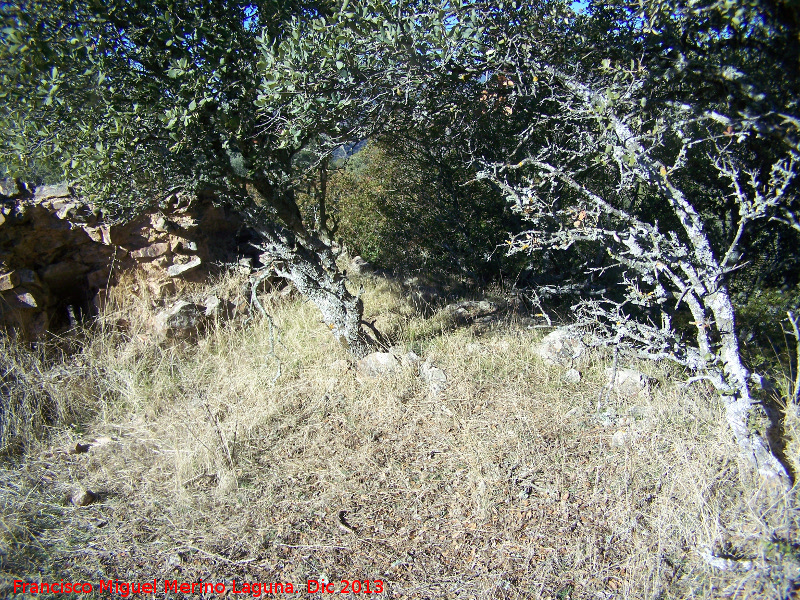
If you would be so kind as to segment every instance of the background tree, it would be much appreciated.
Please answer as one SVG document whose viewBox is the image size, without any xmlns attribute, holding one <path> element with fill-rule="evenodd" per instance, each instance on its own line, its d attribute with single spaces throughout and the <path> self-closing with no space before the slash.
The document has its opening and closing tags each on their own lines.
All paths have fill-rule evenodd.
<svg viewBox="0 0 800 600">
<path fill-rule="evenodd" d="M 504 269 L 512 275 L 521 268 L 497 249 L 497 241 L 520 226 L 519 220 L 508 208 L 503 197 L 487 185 L 479 182 L 465 185 L 475 174 L 464 166 L 461 156 L 446 156 L 455 152 L 448 146 L 427 145 L 421 140 L 400 139 L 396 137 L 389 142 L 371 142 L 369 146 L 348 160 L 346 166 L 332 174 L 329 185 L 329 204 L 339 220 L 338 233 L 352 252 L 356 252 L 375 265 L 398 273 L 418 275 L 442 283 L 456 280 L 478 286 L 497 280 Z"/>
</svg>

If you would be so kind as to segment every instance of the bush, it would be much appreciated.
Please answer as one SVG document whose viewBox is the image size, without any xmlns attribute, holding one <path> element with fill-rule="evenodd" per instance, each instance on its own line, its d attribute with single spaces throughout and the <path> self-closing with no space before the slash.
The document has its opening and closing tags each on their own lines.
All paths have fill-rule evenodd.
<svg viewBox="0 0 800 600">
<path fill-rule="evenodd" d="M 371 142 L 366 148 L 349 159 L 345 165 L 331 176 L 328 189 L 332 208 L 339 221 L 338 236 L 347 241 L 348 248 L 379 267 L 408 273 L 424 272 L 434 277 L 446 275 L 485 281 L 497 278 L 503 269 L 511 269 L 514 263 L 496 250 L 496 245 L 512 227 L 512 216 L 503 199 L 497 192 L 482 184 L 465 184 L 469 174 L 446 164 L 435 164 L 415 156 L 406 148 Z"/>
</svg>

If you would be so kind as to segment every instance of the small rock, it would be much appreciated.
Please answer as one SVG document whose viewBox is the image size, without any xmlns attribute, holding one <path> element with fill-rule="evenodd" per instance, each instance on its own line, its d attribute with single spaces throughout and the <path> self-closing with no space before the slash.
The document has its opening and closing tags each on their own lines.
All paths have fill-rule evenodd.
<svg viewBox="0 0 800 600">
<path fill-rule="evenodd" d="M 211 295 L 204 300 L 203 304 L 205 308 L 204 314 L 208 317 L 215 316 L 221 311 L 222 300 L 218 297 L 214 295 Z"/>
<path fill-rule="evenodd" d="M 351 261 L 347 271 L 352 274 L 359 275 L 363 275 L 372 272 L 372 266 L 365 260 L 360 256 L 355 256 Z"/>
<path fill-rule="evenodd" d="M 102 240 L 102 244 L 108 246 L 112 245 L 112 227 L 108 225 L 100 225 L 99 228 Z"/>
<path fill-rule="evenodd" d="M 605 370 L 608 380 L 608 385 L 613 385 L 613 389 L 623 396 L 635 396 L 647 387 L 649 381 L 649 377 L 637 370 L 628 368 L 616 369 L 616 375 L 612 383 L 612 377 L 614 374 L 614 369 L 608 366 Z"/>
<path fill-rule="evenodd" d="M 577 369 L 571 368 L 565 372 L 562 376 L 562 381 L 568 384 L 578 384 L 581 380 L 581 373 Z"/>
<path fill-rule="evenodd" d="M 190 260 L 186 263 L 180 264 L 176 264 L 168 267 L 167 271 L 168 275 L 172 277 L 176 277 L 184 273 L 201 265 L 202 261 L 199 257 L 195 256 Z"/>
<path fill-rule="evenodd" d="M 373 352 L 360 359 L 357 363 L 357 369 L 362 373 L 370 377 L 377 377 L 397 373 L 400 368 L 400 364 L 396 357 L 391 353 Z"/>
<path fill-rule="evenodd" d="M 13 308 L 24 309 L 38 309 L 43 305 L 42 301 L 35 296 L 30 290 L 20 287 L 11 292 L 9 296 L 5 298 Z"/>
<path fill-rule="evenodd" d="M 626 443 L 626 440 L 628 436 L 627 432 L 623 430 L 619 430 L 612 435 L 611 442 L 611 447 L 613 448 L 620 447 L 624 447 Z"/>
<path fill-rule="evenodd" d="M 155 301 L 160 301 L 175 293 L 176 289 L 175 282 L 172 280 L 153 280 L 147 281 L 147 286 Z"/>
<path fill-rule="evenodd" d="M 68 449 L 68 454 L 79 454 L 86 453 L 91 448 L 91 444 L 82 444 L 79 442 L 72 446 Z"/>
<path fill-rule="evenodd" d="M 130 252 L 131 257 L 137 260 L 144 260 L 156 258 L 165 255 L 170 249 L 169 243 L 165 242 L 160 243 L 155 243 L 140 249 Z"/>
<path fill-rule="evenodd" d="M 170 555 L 166 561 L 166 565 L 169 569 L 171 567 L 176 568 L 181 566 L 182 562 L 180 555 L 176 554 L 172 554 L 174 555 Z"/>
<path fill-rule="evenodd" d="M 535 353 L 540 357 L 548 364 L 569 364 L 581 356 L 584 352 L 586 347 L 574 332 L 566 328 L 560 328 L 553 331 L 543 338 L 541 342 L 535 347 Z"/>
<path fill-rule="evenodd" d="M 447 305 L 442 312 L 448 315 L 455 321 L 459 323 L 468 323 L 480 318 L 496 313 L 498 309 L 498 305 L 490 301 L 482 300 L 480 301 L 465 301 Z"/>
<path fill-rule="evenodd" d="M 340 359 L 333 362 L 330 366 L 330 370 L 339 373 L 344 373 L 349 369 L 350 365 L 347 360 Z"/>
<path fill-rule="evenodd" d="M 447 378 L 445 372 L 441 369 L 432 365 L 429 360 L 427 361 L 420 366 L 420 378 L 428 384 L 430 395 L 434 396 L 437 395 L 446 389 L 447 385 Z"/>
<path fill-rule="evenodd" d="M 200 307 L 192 303 L 185 301 L 177 301 L 172 307 L 157 314 L 154 319 L 154 323 L 157 333 L 173 339 L 184 339 L 190 337 L 197 332 L 198 326 L 203 316 Z"/>
<path fill-rule="evenodd" d="M 7 291 L 12 289 L 20 284 L 20 279 L 18 274 L 15 270 L 10 272 L 2 275 L 0 275 L 0 291 Z"/>
<path fill-rule="evenodd" d="M 404 366 L 412 366 L 417 364 L 421 362 L 421 358 L 412 350 L 406 353 L 399 358 Z"/>
<path fill-rule="evenodd" d="M 197 242 L 181 238 L 173 238 L 171 245 L 173 252 L 184 254 L 192 254 L 198 252 L 198 246 Z"/>
<path fill-rule="evenodd" d="M 205 307 L 205 317 L 213 317 L 220 318 L 228 316 L 233 313 L 234 308 L 235 308 L 231 302 L 221 299 L 214 295 L 212 295 L 204 300 L 203 304 Z"/>
<path fill-rule="evenodd" d="M 90 490 L 86 489 L 87 490 L 80 490 L 72 496 L 71 501 L 73 505 L 80 507 L 86 506 L 96 501 L 98 497 L 95 493 Z"/>
<path fill-rule="evenodd" d="M 176 229 L 175 225 L 168 220 L 164 215 L 160 213 L 152 214 L 150 218 L 152 228 L 156 231 L 161 233 L 165 233 L 170 232 Z"/>
<path fill-rule="evenodd" d="M 56 217 L 61 220 L 74 218 L 77 207 L 77 203 L 73 202 L 67 202 L 57 208 Z"/>
<path fill-rule="evenodd" d="M 103 228 L 101 227 L 91 226 L 85 225 L 81 227 L 91 241 L 97 243 L 104 243 Z"/>
</svg>

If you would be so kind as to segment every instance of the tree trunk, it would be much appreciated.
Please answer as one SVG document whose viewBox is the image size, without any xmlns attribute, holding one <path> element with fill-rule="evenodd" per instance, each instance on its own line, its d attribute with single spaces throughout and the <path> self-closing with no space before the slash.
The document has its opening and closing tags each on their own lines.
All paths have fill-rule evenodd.
<svg viewBox="0 0 800 600">
<path fill-rule="evenodd" d="M 335 337 L 353 356 L 360 358 L 373 350 L 376 343 L 362 327 L 363 304 L 360 298 L 352 295 L 346 287 L 346 280 L 337 267 L 332 249 L 315 237 L 309 236 L 302 244 L 292 233 L 279 231 L 277 227 L 261 225 L 257 229 L 265 241 L 262 263 L 270 264 L 276 274 L 291 281 L 302 295 L 314 303 L 322 314 L 323 319 Z"/>
<path fill-rule="evenodd" d="M 706 297 L 704 302 L 713 314 L 721 343 L 719 354 L 723 364 L 723 371 L 720 375 L 717 387 L 722 390 L 730 389 L 732 393 L 723 393 L 722 398 L 726 413 L 726 419 L 743 454 L 756 468 L 761 475 L 767 478 L 780 480 L 787 488 L 791 486 L 790 476 L 786 468 L 771 451 L 765 438 L 756 432 L 749 431 L 748 423 L 749 417 L 754 406 L 754 401 L 749 392 L 749 373 L 741 361 L 738 337 L 735 330 L 734 310 L 726 287 L 721 285 L 717 291 Z"/>
</svg>

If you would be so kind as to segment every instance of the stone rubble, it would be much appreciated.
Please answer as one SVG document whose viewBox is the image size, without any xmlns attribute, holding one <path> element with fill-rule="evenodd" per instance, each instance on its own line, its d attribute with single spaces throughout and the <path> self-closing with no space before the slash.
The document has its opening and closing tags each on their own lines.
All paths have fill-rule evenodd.
<svg viewBox="0 0 800 600">
<path fill-rule="evenodd" d="M 81 200 L 67 184 L 47 185 L 33 188 L 8 180 L 0 180 L 0 329 L 13 331 L 26 340 L 40 339 L 48 329 L 55 331 L 69 324 L 68 313 L 88 314 L 103 306 L 108 289 L 122 272 L 137 268 L 145 273 L 149 287 L 157 298 L 170 291 L 170 279 L 205 277 L 215 263 L 234 263 L 249 253 L 251 262 L 258 252 L 248 244 L 252 238 L 239 217 L 214 204 L 211 199 L 180 193 L 128 223 L 121 224 L 108 221 L 99 210 Z M 253 263 L 240 261 L 240 266 Z"/>
</svg>

